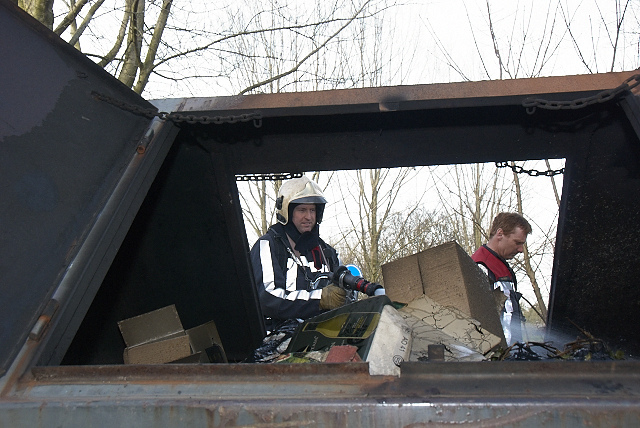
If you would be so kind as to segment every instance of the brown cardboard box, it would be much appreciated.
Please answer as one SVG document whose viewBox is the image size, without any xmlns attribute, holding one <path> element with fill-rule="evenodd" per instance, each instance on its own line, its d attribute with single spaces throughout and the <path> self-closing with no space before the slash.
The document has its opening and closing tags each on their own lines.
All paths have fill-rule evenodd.
<svg viewBox="0 0 640 428">
<path fill-rule="evenodd" d="M 208 362 L 221 363 L 228 363 L 214 320 L 199 326 L 186 330 L 191 346 L 192 352 L 196 353 L 203 352 L 208 358 Z"/>
<path fill-rule="evenodd" d="M 209 322 L 185 331 L 174 304 L 160 309 L 117 322 L 126 345 L 123 355 L 124 364 L 162 364 L 170 362 L 190 363 L 207 362 L 227 362 L 223 347 L 214 322 Z"/>
<path fill-rule="evenodd" d="M 419 264 L 418 254 L 414 254 L 409 256 L 393 261 L 382 266 L 384 285 L 386 295 L 393 301 L 405 303 L 409 303 L 415 299 L 424 295 L 424 289 Z"/>
<path fill-rule="evenodd" d="M 185 332 L 174 304 L 147 313 L 123 320 L 118 322 L 118 326 L 127 347 L 135 346 L 185 334 Z"/>
<path fill-rule="evenodd" d="M 124 364 L 162 364 L 187 357 L 191 355 L 191 350 L 188 336 L 184 334 L 181 336 L 166 338 L 153 342 L 126 347 L 123 356 Z"/>
<path fill-rule="evenodd" d="M 147 313 L 117 322 L 126 346 L 123 355 L 124 364 L 161 364 L 186 357 L 191 354 L 189 338 L 185 332 L 174 304 Z"/>
<path fill-rule="evenodd" d="M 171 364 L 194 364 L 209 363 L 210 361 L 208 355 L 204 351 L 200 351 L 190 355 L 186 357 L 175 360 L 168 362 Z"/>
<path fill-rule="evenodd" d="M 393 301 L 408 303 L 424 295 L 443 306 L 454 308 L 480 322 L 483 328 L 501 338 L 505 345 L 504 336 L 488 280 L 472 259 L 454 240 L 410 256 L 399 259 L 382 266 L 385 290 L 388 297 Z"/>
</svg>

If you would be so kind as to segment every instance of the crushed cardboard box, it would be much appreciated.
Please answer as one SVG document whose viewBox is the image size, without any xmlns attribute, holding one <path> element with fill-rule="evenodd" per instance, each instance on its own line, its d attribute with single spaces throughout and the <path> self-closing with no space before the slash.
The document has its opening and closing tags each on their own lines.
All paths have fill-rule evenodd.
<svg viewBox="0 0 640 428">
<path fill-rule="evenodd" d="M 506 346 L 504 335 L 488 280 L 472 259 L 454 240 L 409 256 L 393 261 L 382 266 L 385 290 L 387 295 L 391 300 L 404 303 L 409 303 L 425 296 L 441 306 L 454 309 L 478 322 L 482 329 L 498 337 L 502 345 Z"/>
<path fill-rule="evenodd" d="M 429 349 L 430 345 L 444 345 L 444 361 L 449 362 L 453 361 L 458 362 L 482 361 L 486 359 L 484 355 L 468 346 L 464 343 L 457 340 L 440 329 L 429 324 L 412 314 L 401 309 L 398 312 L 412 330 L 412 345 L 409 357 L 409 361 L 414 362 L 427 362 L 432 360 L 429 357 Z M 437 360 L 442 362 L 442 359 Z"/>
<path fill-rule="evenodd" d="M 412 333 L 411 329 L 403 318 L 393 306 L 389 305 L 385 305 L 379 323 L 375 332 L 370 350 L 365 361 L 369 362 L 369 373 L 372 375 L 387 375 L 400 376 L 401 373 L 400 368 L 401 363 L 409 359 L 412 347 Z"/>
<path fill-rule="evenodd" d="M 124 364 L 162 364 L 172 362 L 177 363 L 228 362 L 214 322 L 212 321 L 185 331 L 174 304 L 159 309 L 117 322 L 126 346 L 123 355 Z"/>
<path fill-rule="evenodd" d="M 428 354 L 428 344 L 445 344 L 445 361 L 454 360 L 459 361 L 473 359 L 483 360 L 485 355 L 494 350 L 501 344 L 501 338 L 484 329 L 478 321 L 467 316 L 457 309 L 443 306 L 423 295 L 417 298 L 398 311 L 413 330 L 413 353 L 423 358 Z"/>
</svg>

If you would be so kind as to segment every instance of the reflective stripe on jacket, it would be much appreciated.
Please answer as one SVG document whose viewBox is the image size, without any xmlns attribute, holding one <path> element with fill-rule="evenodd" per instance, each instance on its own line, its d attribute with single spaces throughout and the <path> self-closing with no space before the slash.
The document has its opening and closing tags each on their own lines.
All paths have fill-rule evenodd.
<svg viewBox="0 0 640 428">
<path fill-rule="evenodd" d="M 309 263 L 304 255 L 296 256 L 292 251 L 285 233 L 278 224 L 271 227 L 275 232 L 265 234 L 254 244 L 250 254 L 256 288 L 262 311 L 265 317 L 282 320 L 295 318 L 304 319 L 320 314 L 319 304 L 322 292 L 321 288 L 329 282 L 327 273 L 332 272 L 331 262 L 337 263 L 337 254 L 335 250 L 320 240 L 320 245 L 324 255 L 321 269 L 316 269 L 313 263 Z M 319 281 L 314 284 L 315 279 Z"/>
</svg>

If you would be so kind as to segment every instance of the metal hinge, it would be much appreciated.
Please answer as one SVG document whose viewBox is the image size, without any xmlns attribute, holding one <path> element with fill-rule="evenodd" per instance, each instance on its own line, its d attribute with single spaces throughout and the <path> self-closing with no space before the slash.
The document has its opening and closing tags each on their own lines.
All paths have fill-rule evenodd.
<svg viewBox="0 0 640 428">
<path fill-rule="evenodd" d="M 50 324 L 53 318 L 59 307 L 59 303 L 56 299 L 51 299 L 47 304 L 36 322 L 34 326 L 29 334 L 29 339 L 36 341 L 40 340 L 40 339 L 47 328 Z"/>
</svg>

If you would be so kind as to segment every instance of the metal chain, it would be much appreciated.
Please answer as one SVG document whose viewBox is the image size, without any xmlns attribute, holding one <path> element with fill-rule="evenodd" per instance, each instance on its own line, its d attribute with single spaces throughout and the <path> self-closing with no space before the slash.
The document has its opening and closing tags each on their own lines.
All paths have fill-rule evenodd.
<svg viewBox="0 0 640 428">
<path fill-rule="evenodd" d="M 95 92 L 91 92 L 94 98 L 106 102 L 131 113 L 151 118 L 157 117 L 161 119 L 177 123 L 184 122 L 191 124 L 201 123 L 202 124 L 216 124 L 244 122 L 253 121 L 255 127 L 259 129 L 262 125 L 262 115 L 259 113 L 249 113 L 233 116 L 199 116 L 188 114 L 161 112 L 154 108 L 143 108 L 139 106 L 127 103 L 109 96 Z"/>
<path fill-rule="evenodd" d="M 259 113 L 250 113 L 234 116 L 198 116 L 186 114 L 161 112 L 154 108 L 143 108 L 139 106 L 127 103 L 109 96 L 92 91 L 92 95 L 97 99 L 113 105 L 123 110 L 150 118 L 158 117 L 159 119 L 175 122 L 185 122 L 191 124 L 199 123 L 206 124 L 215 124 L 244 122 L 253 121 L 256 128 L 262 127 L 262 115 Z M 236 181 L 269 181 L 284 180 L 303 177 L 303 173 L 272 173 L 268 174 L 249 174 L 236 176 Z"/>
<path fill-rule="evenodd" d="M 552 110 L 569 109 L 578 109 L 586 107 L 593 104 L 606 102 L 612 100 L 622 93 L 632 89 L 640 84 L 640 74 L 636 74 L 628 78 L 621 84 L 618 87 L 600 92 L 592 96 L 577 99 L 569 101 L 552 101 L 539 98 L 527 98 L 522 101 L 522 106 L 526 108 L 527 113 L 531 115 L 535 113 L 536 108 Z"/>
<path fill-rule="evenodd" d="M 552 170 L 540 171 L 533 169 L 527 170 L 520 166 L 514 164 L 510 164 L 506 161 L 504 162 L 495 162 L 496 168 L 503 168 L 508 167 L 512 169 L 514 173 L 520 174 L 523 173 L 533 177 L 542 176 L 551 177 L 557 175 L 564 174 L 565 170 L 564 167 L 560 169 L 556 170 Z"/>
<path fill-rule="evenodd" d="M 269 181 L 286 180 L 294 178 L 299 178 L 304 175 L 301 173 L 272 173 L 268 174 L 254 174 L 236 175 L 236 181 Z"/>
</svg>

